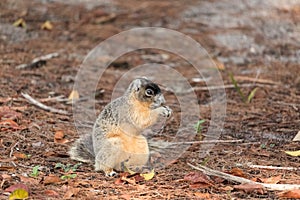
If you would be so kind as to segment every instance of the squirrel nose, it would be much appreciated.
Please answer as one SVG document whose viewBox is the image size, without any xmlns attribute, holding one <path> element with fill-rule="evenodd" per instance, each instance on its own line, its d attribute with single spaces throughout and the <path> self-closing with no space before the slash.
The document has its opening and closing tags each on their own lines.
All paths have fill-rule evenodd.
<svg viewBox="0 0 300 200">
<path fill-rule="evenodd" d="M 165 104 L 166 101 L 165 100 L 164 96 L 161 94 L 159 94 L 158 98 L 158 102 L 161 104 Z"/>
</svg>

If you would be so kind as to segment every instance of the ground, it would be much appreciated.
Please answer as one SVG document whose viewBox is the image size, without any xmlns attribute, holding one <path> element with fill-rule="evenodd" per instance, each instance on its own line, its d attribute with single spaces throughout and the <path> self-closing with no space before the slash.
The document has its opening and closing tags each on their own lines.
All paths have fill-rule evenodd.
<svg viewBox="0 0 300 200">
<path fill-rule="evenodd" d="M 123 1 L 71 1 L 67 3 L 58 0 L 50 1 L 5 0 L 0 2 L 0 129 L 0 199 L 7 199 L 9 194 L 8 188 L 18 183 L 26 185 L 30 190 L 29 199 L 151 199 L 281 199 L 279 192 L 256 189 L 249 192 L 236 188 L 237 183 L 212 176 L 195 180 L 195 175 L 204 176 L 201 172 L 190 167 L 187 163 L 202 164 L 216 170 L 226 172 L 260 182 L 267 182 L 266 178 L 280 177 L 275 183 L 300 184 L 300 158 L 286 155 L 285 151 L 299 151 L 299 142 L 292 142 L 300 127 L 300 1 L 260 0 L 243 1 L 236 0 L 168 1 L 133 0 Z M 149 181 L 128 179 L 121 181 L 119 177 L 105 177 L 102 173 L 93 171 L 93 165 L 81 164 L 74 173 L 55 167 L 58 163 L 75 165 L 77 162 L 70 159 L 67 152 L 71 145 L 79 136 L 72 116 L 46 111 L 27 101 L 21 94 L 25 92 L 35 99 L 51 107 L 72 113 L 72 105 L 65 101 L 58 101 L 56 97 L 67 98 L 72 91 L 75 78 L 80 65 L 89 51 L 102 41 L 122 31 L 137 27 L 150 27 L 148 26 L 163 27 L 179 31 L 191 37 L 202 45 L 217 64 L 226 87 L 227 110 L 223 128 L 219 140 L 239 140 L 239 142 L 217 143 L 205 157 L 198 156 L 202 144 L 196 143 L 190 146 L 187 151 L 164 168 L 156 170 L 154 178 Z M 98 84 L 98 113 L 110 100 L 112 91 L 121 74 L 134 67 L 151 61 L 158 62 L 171 66 L 187 78 L 196 91 L 201 113 L 201 119 L 205 119 L 201 133 L 204 138 L 208 129 L 211 115 L 209 93 L 204 84 L 193 79 L 200 76 L 184 68 L 188 63 L 175 55 L 163 52 L 164 56 L 160 57 L 161 50 L 125 55 L 113 64 L 106 74 L 101 77 L 102 84 Z M 170 92 L 165 92 L 167 102 L 174 111 L 173 116 L 164 127 L 163 134 L 166 138 L 177 130 L 180 110 Z M 17 68 L 21 64 L 31 63 L 32 59 L 55 52 L 59 55 L 44 62 L 25 68 Z M 244 102 L 230 78 L 231 72 L 242 93 L 246 96 L 257 87 L 255 95 L 249 103 Z M 253 168 L 248 164 L 298 168 L 298 170 Z M 35 166 L 40 166 L 36 177 L 29 176 Z M 64 180 L 57 178 L 67 174 L 77 174 Z M 54 27 L 40 28 L 48 20 Z M 12 25 L 21 18 L 25 21 L 26 27 L 21 23 Z M 199 134 L 190 140 L 199 142 Z"/>
</svg>

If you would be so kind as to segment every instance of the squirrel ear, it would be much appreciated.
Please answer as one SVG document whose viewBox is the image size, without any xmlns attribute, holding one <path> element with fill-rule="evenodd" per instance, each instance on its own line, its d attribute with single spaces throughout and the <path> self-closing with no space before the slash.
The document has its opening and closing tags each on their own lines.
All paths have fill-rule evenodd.
<svg viewBox="0 0 300 200">
<path fill-rule="evenodd" d="M 130 86 L 131 90 L 132 90 L 132 89 L 137 92 L 138 91 L 139 91 L 142 84 L 142 83 L 141 79 L 135 79 L 131 84 L 131 88 Z"/>
</svg>

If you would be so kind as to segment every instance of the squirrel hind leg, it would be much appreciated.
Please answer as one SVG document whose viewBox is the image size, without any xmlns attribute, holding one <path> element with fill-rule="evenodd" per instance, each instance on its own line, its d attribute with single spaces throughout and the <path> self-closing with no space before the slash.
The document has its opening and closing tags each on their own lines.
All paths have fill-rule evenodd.
<svg viewBox="0 0 300 200">
<path fill-rule="evenodd" d="M 76 141 L 72 147 L 69 152 L 71 159 L 76 160 L 87 163 L 94 163 L 95 155 L 94 157 L 93 146 L 92 135 L 90 134 L 88 134 L 83 136 Z"/>
<path fill-rule="evenodd" d="M 95 164 L 95 171 L 100 171 L 104 172 L 106 176 L 111 177 L 116 176 L 117 174 L 112 167 L 104 165 L 96 161 Z"/>
<path fill-rule="evenodd" d="M 119 170 L 119 162 L 120 152 L 118 148 L 114 147 L 113 142 L 114 141 L 106 141 L 101 144 L 100 148 L 96 149 L 98 153 L 96 153 L 95 158 L 95 170 L 104 172 L 106 176 L 114 176 L 117 174 L 114 170 L 114 169 Z"/>
</svg>

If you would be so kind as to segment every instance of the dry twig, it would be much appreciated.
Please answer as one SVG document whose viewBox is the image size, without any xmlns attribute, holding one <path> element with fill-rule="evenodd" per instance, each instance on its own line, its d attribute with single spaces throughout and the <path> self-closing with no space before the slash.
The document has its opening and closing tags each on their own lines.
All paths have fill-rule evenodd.
<svg viewBox="0 0 300 200">
<path fill-rule="evenodd" d="M 223 172 L 217 171 L 201 165 L 195 166 L 189 163 L 187 163 L 189 166 L 197 170 L 201 171 L 206 174 L 209 175 L 213 176 L 217 176 L 230 181 L 237 182 L 243 184 L 249 183 L 252 184 L 257 184 L 262 186 L 266 188 L 267 190 L 272 191 L 278 191 L 289 190 L 300 189 L 300 185 L 298 184 L 269 184 L 256 182 L 245 178 L 239 177 L 233 175 L 227 174 Z"/>
<path fill-rule="evenodd" d="M 69 115 L 69 113 L 67 111 L 61 110 L 47 106 L 48 105 L 43 104 L 40 102 L 36 100 L 29 95 L 25 93 L 21 93 L 23 97 L 29 101 L 31 103 L 44 110 L 51 112 L 60 114 L 65 115 Z"/>
<path fill-rule="evenodd" d="M 270 80 L 266 79 L 261 79 L 257 77 L 253 78 L 252 77 L 240 76 L 235 76 L 233 77 L 237 80 L 246 81 L 251 81 L 255 83 L 269 84 L 274 85 L 279 85 L 280 83 Z"/>
<path fill-rule="evenodd" d="M 205 91 L 210 90 L 227 89 L 233 89 L 236 87 L 232 84 L 227 85 L 213 86 L 209 86 L 197 87 L 191 88 L 185 93 L 189 93 L 193 91 Z M 250 83 L 252 84 L 239 84 L 239 87 L 244 88 L 252 87 L 256 86 L 263 87 L 277 87 L 274 85 L 258 84 L 259 83 L 254 84 Z"/>
<path fill-rule="evenodd" d="M 241 139 L 237 139 L 239 140 L 208 140 L 198 141 L 182 142 L 170 142 L 169 146 L 170 145 L 186 144 L 204 144 L 219 143 L 237 143 L 245 141 Z"/>
<path fill-rule="evenodd" d="M 247 166 L 251 168 L 267 169 L 276 170 L 290 170 L 294 171 L 299 170 L 300 172 L 300 168 L 294 167 L 281 167 L 271 166 L 255 165 L 248 164 Z"/>
<path fill-rule="evenodd" d="M 14 148 L 20 143 L 18 142 L 16 142 L 11 148 L 9 156 L 11 158 L 13 155 Z M 14 166 L 14 167 L 18 166 L 13 162 L 15 161 L 11 161 L 11 162 Z"/>
<path fill-rule="evenodd" d="M 42 56 L 36 58 L 32 60 L 32 62 L 28 64 L 23 64 L 16 66 L 16 69 L 22 69 L 34 67 L 39 66 L 43 64 L 45 64 L 46 60 L 53 59 L 51 58 L 58 57 L 59 55 L 59 53 L 55 52 L 57 53 L 52 53 Z"/>
</svg>

